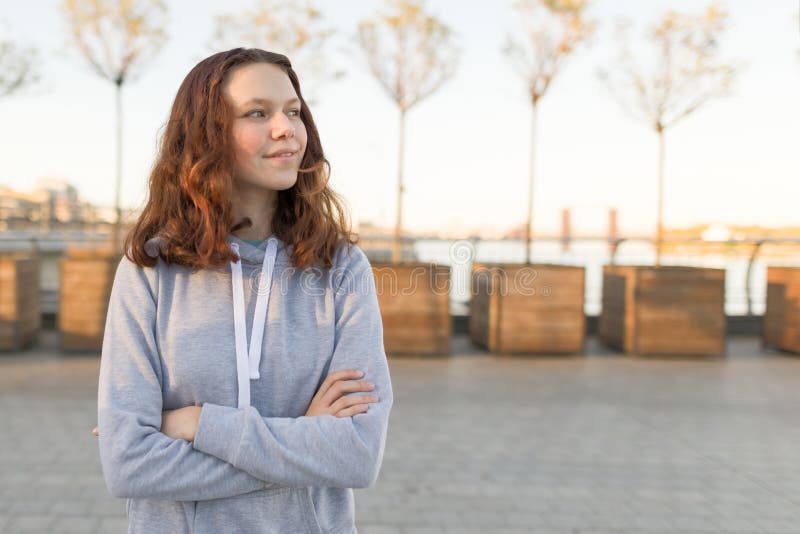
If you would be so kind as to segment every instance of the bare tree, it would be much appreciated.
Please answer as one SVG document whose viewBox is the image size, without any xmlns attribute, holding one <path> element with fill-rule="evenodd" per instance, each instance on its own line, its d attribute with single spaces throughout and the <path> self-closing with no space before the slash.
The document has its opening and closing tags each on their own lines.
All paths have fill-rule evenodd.
<svg viewBox="0 0 800 534">
<path fill-rule="evenodd" d="M 553 80 L 563 67 L 566 58 L 591 36 L 595 27 L 586 18 L 587 4 L 585 0 L 517 0 L 514 6 L 521 28 L 518 35 L 509 34 L 503 51 L 509 59 L 526 84 L 532 107 L 529 176 L 528 210 L 525 231 L 525 263 L 531 263 L 531 248 L 533 236 L 533 219 L 536 135 L 537 129 L 537 113 L 539 100 L 545 95 Z"/>
<path fill-rule="evenodd" d="M 314 6 L 318 3 L 307 0 L 298 0 L 291 2 L 276 0 L 256 0 L 253 9 L 233 14 L 217 16 L 215 32 L 209 44 L 215 51 L 243 46 L 261 48 L 286 55 L 292 62 L 293 67 L 303 82 L 305 99 L 312 105 L 318 98 L 319 88 L 326 82 L 341 78 L 345 73 L 341 70 L 335 70 L 331 68 L 329 57 L 330 42 L 335 33 L 333 29 L 324 27 L 324 19 L 320 10 Z"/>
<path fill-rule="evenodd" d="M 654 58 L 652 70 L 633 57 L 629 43 L 629 23 L 624 21 L 619 24 L 618 35 L 620 46 L 618 65 L 612 70 L 600 70 L 599 75 L 608 85 L 613 95 L 629 114 L 647 123 L 657 133 L 659 141 L 656 259 L 655 266 L 660 265 L 663 242 L 663 212 L 665 131 L 669 128 L 713 99 L 728 94 L 736 71 L 736 66 L 720 59 L 718 38 L 724 27 L 727 15 L 716 3 L 711 3 L 701 14 L 682 14 L 671 10 L 666 12 L 658 23 L 648 29 L 646 35 Z M 637 45 L 637 50 L 644 48 Z"/>
<path fill-rule="evenodd" d="M 7 96 L 34 84 L 39 80 L 39 74 L 35 66 L 38 62 L 38 54 L 35 48 L 18 46 L 10 37 L 0 38 L 0 97 Z"/>
<path fill-rule="evenodd" d="M 399 262 L 401 257 L 402 214 L 404 142 L 405 119 L 407 111 L 440 88 L 455 72 L 460 50 L 454 45 L 451 29 L 435 17 L 426 13 L 424 0 L 388 0 L 388 11 L 358 24 L 358 43 L 365 53 L 371 73 L 399 108 L 397 211 L 392 257 L 392 262 Z"/>
<path fill-rule="evenodd" d="M 116 219 L 112 234 L 112 247 L 116 250 L 118 245 L 122 215 L 120 200 L 122 169 L 122 107 L 121 96 L 123 84 L 137 77 L 146 63 L 156 55 L 166 40 L 166 6 L 162 0 L 63 0 L 62 10 L 75 46 L 94 72 L 99 76 L 115 84 L 116 92 L 116 138 L 117 144 L 115 202 Z"/>
</svg>

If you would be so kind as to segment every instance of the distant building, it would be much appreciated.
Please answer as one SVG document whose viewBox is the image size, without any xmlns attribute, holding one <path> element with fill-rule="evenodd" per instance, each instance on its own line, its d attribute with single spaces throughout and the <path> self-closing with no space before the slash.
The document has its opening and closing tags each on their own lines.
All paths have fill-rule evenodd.
<svg viewBox="0 0 800 534">
<path fill-rule="evenodd" d="M 0 186 L 0 230 L 36 230 L 41 231 L 66 230 L 107 231 L 115 219 L 115 211 L 111 208 L 96 207 L 87 202 L 81 200 L 77 189 L 65 180 L 48 178 L 36 181 L 32 191 L 18 191 L 8 187 Z"/>
<path fill-rule="evenodd" d="M 42 201 L 36 194 L 30 193 L 21 193 L 7 187 L 0 187 L 0 230 L 5 230 L 32 226 L 36 224 L 41 217 Z"/>
</svg>

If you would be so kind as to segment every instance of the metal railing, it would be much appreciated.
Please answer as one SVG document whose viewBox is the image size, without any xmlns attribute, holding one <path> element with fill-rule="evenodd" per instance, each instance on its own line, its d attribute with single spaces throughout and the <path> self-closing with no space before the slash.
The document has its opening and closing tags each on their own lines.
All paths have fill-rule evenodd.
<svg viewBox="0 0 800 534">
<path fill-rule="evenodd" d="M 728 315 L 753 316 L 762 313 L 766 303 L 766 268 L 770 265 L 800 266 L 800 238 L 765 238 L 721 241 L 707 241 L 699 239 L 666 239 L 661 264 L 726 268 L 726 311 Z M 532 263 L 551 263 L 586 267 L 585 312 L 589 315 L 597 315 L 600 310 L 602 283 L 602 266 L 607 264 L 652 265 L 655 257 L 655 248 L 651 239 L 644 237 L 628 237 L 611 241 L 598 237 L 564 240 L 559 237 L 537 238 L 533 243 Z M 445 264 L 451 267 L 450 301 L 453 315 L 465 315 L 468 309 L 471 268 L 474 261 L 493 263 L 519 263 L 524 261 L 524 244 L 522 240 L 468 238 L 464 239 L 422 238 L 405 237 L 403 241 L 404 259 Z M 43 260 L 42 273 L 43 309 L 57 308 L 58 262 L 68 247 L 105 246 L 108 241 L 108 234 L 71 231 L 42 234 L 35 232 L 5 232 L 0 232 L 0 251 L 38 250 Z M 391 248 L 391 238 L 361 236 L 360 245 L 372 260 L 387 261 Z"/>
<path fill-rule="evenodd" d="M 800 265 L 800 238 L 765 238 L 719 241 L 710 241 L 699 239 L 665 239 L 661 264 L 721 268 L 726 270 L 726 311 L 727 315 L 752 316 L 763 313 L 766 303 L 766 268 L 770 265 Z M 558 237 L 538 238 L 533 243 L 532 262 L 584 266 L 586 270 L 586 285 L 585 310 L 588 316 L 599 314 L 602 291 L 602 267 L 607 264 L 654 265 L 655 247 L 652 239 L 645 237 L 630 237 L 610 241 L 600 237 L 578 238 L 566 241 Z M 404 246 L 412 251 L 416 261 L 448 264 L 452 268 L 451 305 L 454 314 L 465 314 L 469 303 L 469 277 L 473 261 L 492 263 L 520 263 L 524 261 L 524 244 L 522 240 L 468 239 L 464 240 L 431 238 L 404 241 Z M 365 251 L 387 249 L 390 239 L 364 237 L 361 242 Z"/>
</svg>

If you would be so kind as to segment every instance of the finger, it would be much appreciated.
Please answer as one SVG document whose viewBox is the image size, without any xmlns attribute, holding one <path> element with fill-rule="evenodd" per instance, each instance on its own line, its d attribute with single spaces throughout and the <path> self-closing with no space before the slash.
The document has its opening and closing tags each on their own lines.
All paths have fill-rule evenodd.
<svg viewBox="0 0 800 534">
<path fill-rule="evenodd" d="M 358 404 L 358 405 L 339 411 L 336 415 L 336 417 L 349 417 L 361 413 L 368 411 L 368 404 Z"/>
<path fill-rule="evenodd" d="M 99 429 L 100 428 L 96 427 L 92 429 L 91 433 L 95 436 L 99 436 Z"/>
<path fill-rule="evenodd" d="M 321 399 L 324 404 L 329 407 L 333 405 L 336 401 L 342 397 L 347 393 L 361 390 L 358 386 L 359 382 L 352 380 L 339 380 L 332 385 Z"/>
<path fill-rule="evenodd" d="M 334 413 L 353 405 L 374 402 L 378 402 L 378 396 L 358 395 L 347 395 L 342 397 L 331 405 L 331 408 Z"/>
<path fill-rule="evenodd" d="M 317 394 L 320 398 L 324 398 L 329 391 L 331 387 L 340 381 L 347 380 L 353 380 L 362 377 L 361 371 L 354 369 L 346 369 L 333 372 L 328 375 L 318 390 Z"/>
<path fill-rule="evenodd" d="M 331 387 L 325 400 L 330 404 L 331 404 L 347 393 L 359 391 L 371 391 L 374 389 L 374 385 L 366 381 L 354 381 L 339 381 Z"/>
<path fill-rule="evenodd" d="M 351 380 L 360 378 L 364 375 L 361 371 L 354 369 L 345 369 L 330 373 L 326 378 L 319 390 L 320 397 L 324 396 L 328 392 L 331 387 L 339 381 L 346 380 Z"/>
<path fill-rule="evenodd" d="M 339 381 L 333 385 L 323 399 L 323 401 L 326 405 L 331 406 L 341 398 L 347 396 L 348 393 L 363 391 L 371 391 L 374 389 L 374 385 L 364 381 Z"/>
</svg>

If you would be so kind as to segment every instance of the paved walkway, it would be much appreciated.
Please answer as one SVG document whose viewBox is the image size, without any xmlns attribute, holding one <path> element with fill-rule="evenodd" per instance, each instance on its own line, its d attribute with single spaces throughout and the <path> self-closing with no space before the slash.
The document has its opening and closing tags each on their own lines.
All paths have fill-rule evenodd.
<svg viewBox="0 0 800 534">
<path fill-rule="evenodd" d="M 496 357 L 472 349 L 465 338 L 455 338 L 452 358 L 391 358 L 395 399 L 383 467 L 376 487 L 356 491 L 359 534 L 440 533 L 800 533 L 800 358 L 761 350 L 755 338 L 731 339 L 727 358 L 720 360 L 632 359 L 601 349 L 590 339 L 588 356 L 542 358 Z M 126 532 L 125 503 L 107 495 L 91 430 L 95 422 L 98 355 L 67 356 L 48 349 L 46 335 L 41 347 L 15 355 L 0 355 L 0 532 Z"/>
</svg>

